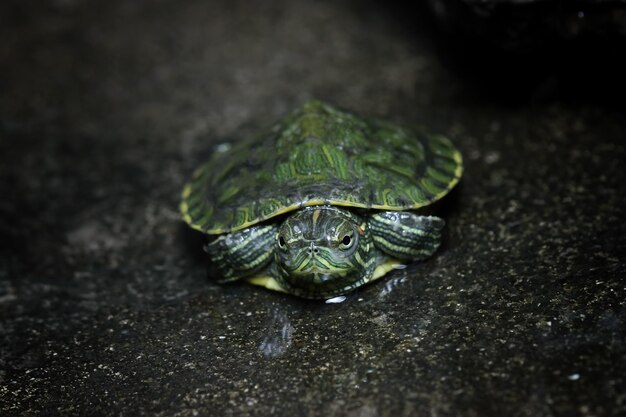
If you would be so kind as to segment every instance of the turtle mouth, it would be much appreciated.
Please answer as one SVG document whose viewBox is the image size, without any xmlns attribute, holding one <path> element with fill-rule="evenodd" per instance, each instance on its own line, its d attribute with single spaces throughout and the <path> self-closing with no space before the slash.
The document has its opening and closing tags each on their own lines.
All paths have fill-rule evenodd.
<svg viewBox="0 0 626 417">
<path fill-rule="evenodd" d="M 349 271 L 343 269 L 333 268 L 326 264 L 322 261 L 312 256 L 305 264 L 293 271 L 293 275 L 317 283 L 324 283 L 345 277 Z"/>
<path fill-rule="evenodd" d="M 314 256 L 310 256 L 302 265 L 293 272 L 305 274 L 334 274 L 341 271 L 334 268 L 326 261 L 318 257 Z"/>
<path fill-rule="evenodd" d="M 329 294 L 349 288 L 359 280 L 360 274 L 359 270 L 349 263 L 337 264 L 331 260 L 319 255 L 311 255 L 301 258 L 301 262 L 294 268 L 285 268 L 281 278 L 287 287 L 301 291 L 306 294 L 321 296 L 323 294 Z"/>
<path fill-rule="evenodd" d="M 299 273 L 292 276 L 295 280 L 293 279 L 289 280 L 293 282 L 307 282 L 308 284 L 319 285 L 329 284 L 333 282 L 344 280 L 347 273 L 340 273 L 337 271 L 322 270 L 318 268 L 311 268 L 310 270 Z"/>
</svg>

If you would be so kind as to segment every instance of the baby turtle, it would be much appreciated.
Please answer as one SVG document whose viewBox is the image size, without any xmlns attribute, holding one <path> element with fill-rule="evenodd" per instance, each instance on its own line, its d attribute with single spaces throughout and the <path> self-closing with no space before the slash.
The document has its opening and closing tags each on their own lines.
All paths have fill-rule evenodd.
<svg viewBox="0 0 626 417">
<path fill-rule="evenodd" d="M 442 198 L 457 184 L 462 174 L 462 157 L 446 137 L 402 128 L 383 121 L 366 119 L 319 101 L 308 101 L 265 133 L 251 140 L 241 142 L 228 149 L 218 149 L 207 162 L 198 168 L 184 189 L 180 209 L 185 222 L 211 239 L 205 248 L 223 276 L 222 282 L 244 279 L 257 285 L 307 298 L 329 298 L 344 294 L 383 276 L 400 263 L 429 258 L 439 246 L 444 222 L 441 218 L 420 214 L 420 209 Z"/>
</svg>

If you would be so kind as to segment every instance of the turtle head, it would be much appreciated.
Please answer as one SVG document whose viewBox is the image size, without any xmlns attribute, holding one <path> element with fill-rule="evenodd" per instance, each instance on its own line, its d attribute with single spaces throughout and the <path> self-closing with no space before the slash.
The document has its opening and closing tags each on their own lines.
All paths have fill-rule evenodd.
<svg viewBox="0 0 626 417">
<path fill-rule="evenodd" d="M 316 206 L 303 209 L 288 217 L 279 228 L 276 240 L 276 261 L 280 278 L 286 286 L 304 296 L 317 297 L 355 288 L 368 278 L 366 266 L 370 244 L 366 241 L 365 226 L 360 219 L 349 211 L 330 206 Z"/>
</svg>

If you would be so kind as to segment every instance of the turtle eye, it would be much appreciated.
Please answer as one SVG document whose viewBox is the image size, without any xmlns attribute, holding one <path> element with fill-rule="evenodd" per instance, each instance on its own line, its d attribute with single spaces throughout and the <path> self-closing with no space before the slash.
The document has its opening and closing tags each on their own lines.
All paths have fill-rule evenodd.
<svg viewBox="0 0 626 417">
<path fill-rule="evenodd" d="M 345 235 L 341 241 L 341 247 L 345 249 L 348 248 L 352 245 L 353 241 L 352 237 L 349 235 Z"/>
<path fill-rule="evenodd" d="M 284 248 L 286 243 L 285 242 L 284 238 L 282 237 L 284 236 L 279 236 L 278 240 L 278 244 L 280 248 Z"/>
</svg>

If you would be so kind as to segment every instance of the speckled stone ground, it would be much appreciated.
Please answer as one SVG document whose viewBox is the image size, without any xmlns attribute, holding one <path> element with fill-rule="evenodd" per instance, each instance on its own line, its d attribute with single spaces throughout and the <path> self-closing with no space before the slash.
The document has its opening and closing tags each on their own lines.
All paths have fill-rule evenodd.
<svg viewBox="0 0 626 417">
<path fill-rule="evenodd" d="M 604 92 L 577 98 L 575 84 L 560 84 L 563 74 L 550 69 L 529 81 L 523 71 L 500 75 L 498 86 L 489 90 L 489 77 L 466 76 L 464 64 L 437 40 L 437 31 L 426 17 L 376 2 L 110 1 L 59 0 L 45 3 L 6 1 L 0 7 L 0 254 L 0 415 L 292 416 L 626 416 L 626 268 L 617 253 L 626 249 L 624 165 L 626 120 L 622 105 L 601 100 Z M 305 301 L 244 285 L 218 286 L 210 281 L 198 236 L 181 225 L 176 208 L 183 182 L 216 144 L 235 140 L 262 128 L 308 97 L 318 97 L 365 114 L 384 117 L 405 124 L 421 124 L 450 136 L 466 156 L 466 174 L 461 186 L 439 207 L 449 224 L 445 246 L 432 260 L 406 268 L 334 305 Z M 582 76 L 579 86 L 596 85 Z M 497 56 L 487 67 L 498 66 Z"/>
</svg>

